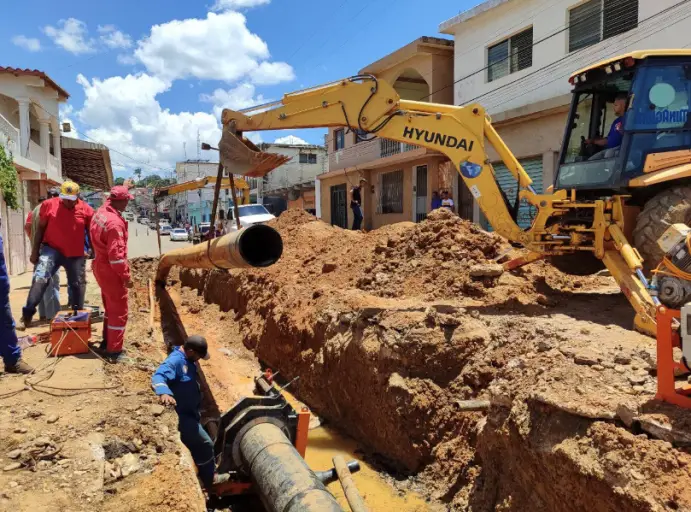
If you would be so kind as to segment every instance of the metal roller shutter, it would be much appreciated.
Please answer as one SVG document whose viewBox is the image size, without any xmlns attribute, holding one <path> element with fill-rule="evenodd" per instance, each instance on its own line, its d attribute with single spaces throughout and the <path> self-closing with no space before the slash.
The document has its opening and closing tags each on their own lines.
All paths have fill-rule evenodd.
<svg viewBox="0 0 691 512">
<path fill-rule="evenodd" d="M 502 163 L 498 163 L 493 166 L 498 183 L 508 198 L 511 205 L 515 201 L 517 181 Z M 539 193 L 543 193 L 543 185 L 542 181 L 543 169 L 542 158 L 523 159 L 519 161 L 533 181 L 532 186 Z M 518 214 L 518 224 L 523 229 L 529 228 L 531 224 L 535 214 L 534 208 L 529 207 L 525 201 L 521 201 Z M 492 227 L 488 223 L 484 215 L 481 215 L 481 224 L 487 231 L 492 231 Z"/>
</svg>

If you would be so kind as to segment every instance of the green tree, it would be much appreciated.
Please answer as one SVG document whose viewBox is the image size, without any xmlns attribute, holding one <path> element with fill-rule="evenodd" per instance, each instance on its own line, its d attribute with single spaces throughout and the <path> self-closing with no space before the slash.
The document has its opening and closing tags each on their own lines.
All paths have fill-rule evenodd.
<svg viewBox="0 0 691 512">
<path fill-rule="evenodd" d="M 114 180 L 114 185 L 119 186 L 124 185 L 125 178 L 119 177 Z"/>
<path fill-rule="evenodd" d="M 4 147 L 0 145 L 0 191 L 8 208 L 14 210 L 19 210 L 18 193 L 18 178 L 16 169 L 13 163 L 12 157 L 6 153 Z"/>
<path fill-rule="evenodd" d="M 137 178 L 138 181 L 141 180 L 142 170 L 141 168 L 136 168 L 133 172 L 134 175 L 138 177 Z"/>
</svg>

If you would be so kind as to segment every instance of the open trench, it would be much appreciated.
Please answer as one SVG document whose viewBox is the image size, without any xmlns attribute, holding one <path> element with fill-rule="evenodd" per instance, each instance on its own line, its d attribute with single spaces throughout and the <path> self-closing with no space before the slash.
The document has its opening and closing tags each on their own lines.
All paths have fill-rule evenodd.
<svg viewBox="0 0 691 512">
<path fill-rule="evenodd" d="M 203 398 L 202 422 L 216 418 L 242 397 L 253 394 L 254 380 L 266 367 L 242 342 L 242 335 L 237 324 L 230 319 L 219 328 L 212 328 L 199 314 L 196 306 L 190 306 L 192 291 L 185 289 L 172 288 L 167 290 L 157 289 L 157 298 L 161 314 L 161 324 L 165 343 L 170 346 L 179 345 L 188 334 L 203 333 L 207 340 L 212 358 L 201 366 Z M 357 441 L 328 424 L 323 424 L 318 416 L 314 415 L 310 424 L 309 443 L 305 458 L 309 466 L 316 471 L 330 469 L 333 465 L 332 460 L 334 456 L 341 455 L 348 460 L 359 460 L 361 469 L 352 476 L 368 506 L 373 510 L 399 510 L 403 512 L 430 510 L 429 502 L 415 492 L 406 492 L 393 486 L 395 479 L 389 475 L 376 459 L 369 459 Z M 219 499 L 210 504 L 218 510 L 247 511 L 264 510 L 259 500 L 251 497 Z M 337 480 L 326 486 L 344 508 L 348 511 L 348 504 L 340 484 Z M 297 410 L 304 405 L 290 390 L 285 390 L 284 394 Z M 278 384 L 285 385 L 285 380 L 279 375 L 276 379 Z M 299 390 L 300 386 L 296 381 L 294 388 Z"/>
<path fill-rule="evenodd" d="M 608 411 L 636 395 L 613 376 L 608 397 L 595 384 L 598 369 L 581 365 L 571 349 L 558 350 L 540 340 L 554 338 L 556 332 L 585 334 L 577 319 L 570 325 L 555 325 L 553 320 L 526 319 L 525 315 L 458 307 L 447 303 L 383 303 L 378 307 L 352 308 L 352 301 L 343 300 L 343 307 L 324 308 L 314 322 L 300 323 L 274 299 L 279 290 L 270 281 L 251 273 L 183 270 L 176 274 L 170 300 L 188 331 L 205 333 L 215 356 L 203 370 L 219 411 L 250 391 L 261 361 L 290 380 L 299 377 L 291 392 L 314 411 L 326 425 L 311 431 L 307 460 L 314 470 L 327 469 L 335 452 L 370 463 L 356 479 L 371 510 L 691 510 L 691 458 L 686 452 L 628 429 Z M 493 406 L 486 414 L 459 412 L 458 401 L 490 397 Z M 606 325 L 619 350 L 625 350 L 629 332 L 620 326 Z M 608 311 L 617 298 L 605 298 L 604 317 Z M 573 395 L 594 394 L 573 405 Z M 346 504 L 337 487 L 330 489 Z M 586 310 L 591 299 L 586 298 L 580 306 Z"/>
</svg>

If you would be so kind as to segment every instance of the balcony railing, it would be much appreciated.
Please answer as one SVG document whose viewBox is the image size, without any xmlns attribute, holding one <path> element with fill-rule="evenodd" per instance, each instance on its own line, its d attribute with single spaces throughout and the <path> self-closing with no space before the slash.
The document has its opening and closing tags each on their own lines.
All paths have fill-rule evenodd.
<svg viewBox="0 0 691 512">
<path fill-rule="evenodd" d="M 4 116 L 0 115 L 0 145 L 4 148 L 6 152 L 13 154 L 19 154 L 19 130 L 10 123 Z"/>
<path fill-rule="evenodd" d="M 48 152 L 38 144 L 33 141 L 29 141 L 29 152 L 27 156 L 30 160 L 39 164 L 42 168 L 46 168 L 47 160 L 46 158 Z"/>
<path fill-rule="evenodd" d="M 60 160 L 56 157 L 48 153 L 47 157 L 46 172 L 48 179 L 51 179 L 52 181 L 59 182 L 62 174 L 61 171 L 61 164 Z"/>
<path fill-rule="evenodd" d="M 417 149 L 417 146 L 387 139 L 380 138 L 380 154 L 381 158 L 386 158 L 398 154 L 416 149 Z"/>
</svg>

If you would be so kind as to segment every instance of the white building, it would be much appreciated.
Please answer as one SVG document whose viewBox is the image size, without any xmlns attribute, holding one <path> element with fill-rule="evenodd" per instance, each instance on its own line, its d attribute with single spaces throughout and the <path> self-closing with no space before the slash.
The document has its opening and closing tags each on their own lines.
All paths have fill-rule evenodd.
<svg viewBox="0 0 691 512">
<path fill-rule="evenodd" d="M 9 268 L 12 274 L 24 272 L 28 267 L 28 257 L 30 250 L 23 228 L 24 220 L 28 211 L 38 203 L 39 196 L 45 195 L 47 188 L 62 182 L 60 126 L 58 120 L 59 104 L 67 101 L 69 94 L 41 71 L 0 66 L 0 145 L 11 155 L 20 179 L 19 195 L 20 209 L 15 211 L 9 210 L 0 196 L 0 213 L 3 219 L 2 231 Z"/>
<path fill-rule="evenodd" d="M 272 205 L 275 213 L 279 213 L 287 208 L 300 208 L 308 210 L 316 210 L 315 191 L 316 177 L 328 170 L 328 157 L 326 147 L 317 145 L 307 145 L 264 143 L 259 146 L 263 152 L 281 154 L 291 158 L 290 160 L 265 176 L 261 188 L 261 194 L 264 204 Z"/>
<path fill-rule="evenodd" d="M 442 23 L 439 31 L 455 37 L 454 104 L 479 103 L 486 108 L 501 136 L 533 178 L 537 189 L 542 190 L 553 183 L 569 107 L 571 86 L 567 80 L 572 73 L 590 64 L 634 50 L 688 47 L 691 43 L 691 4 L 677 0 L 511 0 L 488 0 Z M 515 182 L 501 165 L 495 165 L 498 179 L 510 198 L 515 194 Z M 475 205 L 474 220 L 481 220 L 480 211 Z M 492 151 L 489 156 L 495 163 L 499 158 Z"/>
</svg>

